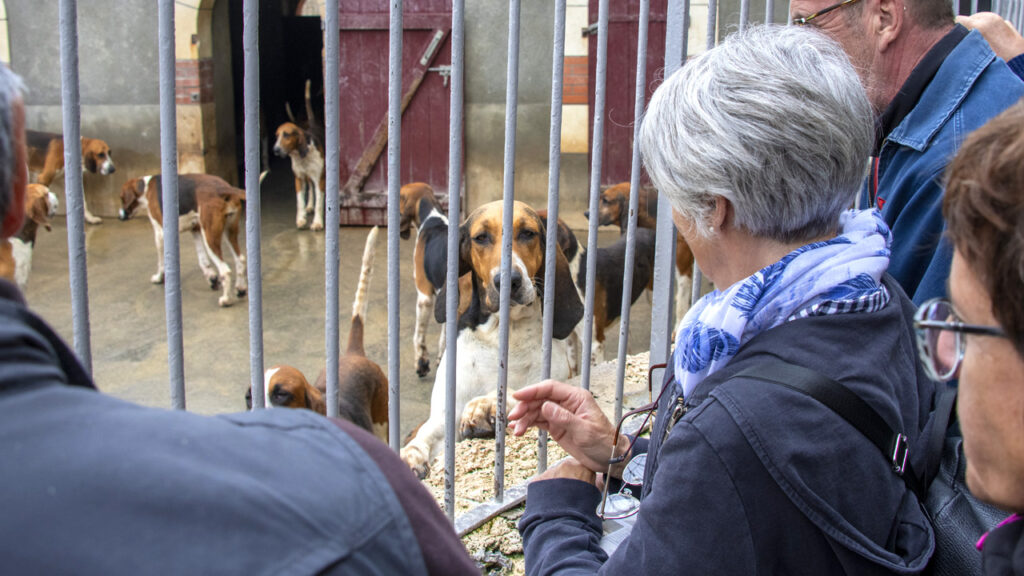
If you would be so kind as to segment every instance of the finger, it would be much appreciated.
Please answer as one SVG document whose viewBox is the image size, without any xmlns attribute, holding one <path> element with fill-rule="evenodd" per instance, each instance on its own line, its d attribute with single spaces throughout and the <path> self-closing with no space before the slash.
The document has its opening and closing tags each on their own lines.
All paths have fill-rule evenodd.
<svg viewBox="0 0 1024 576">
<path fill-rule="evenodd" d="M 546 380 L 541 382 L 521 389 L 513 393 L 513 397 L 518 401 L 547 400 L 562 403 L 573 398 L 577 394 L 580 389 L 577 387 L 553 380 Z"/>
<path fill-rule="evenodd" d="M 547 430 L 554 436 L 561 437 L 572 425 L 575 415 L 554 402 L 543 402 L 540 412 L 548 423 Z"/>
</svg>

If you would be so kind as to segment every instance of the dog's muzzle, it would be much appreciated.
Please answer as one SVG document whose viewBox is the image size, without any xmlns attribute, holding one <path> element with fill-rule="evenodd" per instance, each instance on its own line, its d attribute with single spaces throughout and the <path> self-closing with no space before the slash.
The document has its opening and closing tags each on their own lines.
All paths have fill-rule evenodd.
<svg viewBox="0 0 1024 576">
<path fill-rule="evenodd" d="M 274 154 L 279 157 L 286 157 L 287 153 L 280 146 L 275 144 L 273 148 Z"/>
</svg>

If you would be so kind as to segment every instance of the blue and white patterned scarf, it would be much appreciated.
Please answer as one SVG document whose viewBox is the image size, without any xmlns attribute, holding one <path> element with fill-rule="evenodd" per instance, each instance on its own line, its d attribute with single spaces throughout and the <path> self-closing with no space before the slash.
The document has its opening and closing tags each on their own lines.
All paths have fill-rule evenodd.
<svg viewBox="0 0 1024 576">
<path fill-rule="evenodd" d="M 885 306 L 890 296 L 880 281 L 889 264 L 891 233 L 877 210 L 845 211 L 840 218 L 841 234 L 835 238 L 802 246 L 742 281 L 734 283 L 723 292 L 717 290 L 708 294 L 689 310 L 676 337 L 676 347 L 673 357 L 675 379 L 685 396 L 689 395 L 703 379 L 726 365 L 743 345 L 757 334 L 797 318 L 828 314 L 875 311 Z"/>
</svg>

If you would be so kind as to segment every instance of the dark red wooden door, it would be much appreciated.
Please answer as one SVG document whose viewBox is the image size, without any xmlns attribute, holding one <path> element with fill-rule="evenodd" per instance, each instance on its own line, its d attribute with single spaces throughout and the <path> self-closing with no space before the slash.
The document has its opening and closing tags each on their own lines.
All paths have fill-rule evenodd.
<svg viewBox="0 0 1024 576">
<path fill-rule="evenodd" d="M 389 4 L 386 0 L 359 0 L 340 3 L 339 11 L 340 57 L 340 115 L 341 187 L 351 194 L 342 198 L 342 224 L 386 224 L 387 147 L 374 148 L 375 135 L 380 143 L 386 130 L 388 106 Z M 451 24 L 451 0 L 405 0 L 403 14 L 403 95 L 411 95 L 402 118 L 401 182 L 421 181 L 429 183 L 440 194 L 447 194 L 450 104 L 448 77 L 438 70 L 427 70 L 451 66 L 450 30 Z"/>
<path fill-rule="evenodd" d="M 608 186 L 630 179 L 633 139 L 634 106 L 635 100 L 639 0 L 617 0 L 610 3 L 609 16 L 606 103 L 602 157 L 601 186 Z M 663 78 L 667 0 L 651 0 L 647 43 L 646 96 L 647 102 Z M 589 127 L 590 141 L 592 145 L 597 46 L 597 32 L 589 36 L 588 51 Z M 589 4 L 590 23 L 598 22 L 598 0 L 591 0 Z M 592 160 L 593 146 L 588 150 L 588 161 Z"/>
</svg>

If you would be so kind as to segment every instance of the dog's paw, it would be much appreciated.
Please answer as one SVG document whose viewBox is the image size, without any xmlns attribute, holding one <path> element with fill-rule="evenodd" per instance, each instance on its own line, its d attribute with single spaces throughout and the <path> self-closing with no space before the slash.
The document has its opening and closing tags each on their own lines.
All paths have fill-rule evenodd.
<svg viewBox="0 0 1024 576">
<path fill-rule="evenodd" d="M 460 422 L 460 432 L 461 438 L 487 438 L 494 437 L 497 406 L 496 398 L 492 396 L 485 396 L 471 400 L 464 410 Z"/>
<path fill-rule="evenodd" d="M 426 478 L 429 472 L 429 467 L 427 459 L 419 449 L 407 446 L 401 450 L 400 457 L 407 464 L 418 479 L 422 480 Z"/>
<path fill-rule="evenodd" d="M 420 357 L 417 361 L 417 365 L 416 372 L 419 378 L 423 378 L 429 373 L 430 369 L 430 364 L 428 359 Z"/>
<path fill-rule="evenodd" d="M 221 296 L 218 300 L 218 305 L 221 307 L 230 307 L 235 301 L 229 296 Z"/>
<path fill-rule="evenodd" d="M 296 221 L 296 226 L 298 229 L 302 229 L 306 228 L 307 224 L 307 220 L 304 218 L 297 218 Z"/>
<path fill-rule="evenodd" d="M 209 284 L 211 290 L 216 290 L 220 289 L 221 285 L 221 281 L 218 275 L 209 275 L 205 277 Z"/>
<path fill-rule="evenodd" d="M 320 231 L 324 230 L 324 223 L 318 220 L 314 220 L 313 224 L 310 226 L 310 230 L 315 231 Z"/>
<path fill-rule="evenodd" d="M 156 284 L 163 284 L 164 280 L 164 276 L 163 272 L 159 272 L 155 274 L 150 278 L 151 283 Z"/>
<path fill-rule="evenodd" d="M 85 221 L 90 224 L 97 225 L 102 224 L 102 218 L 95 216 L 91 214 L 85 214 Z"/>
<path fill-rule="evenodd" d="M 238 298 L 242 298 L 246 296 L 247 292 L 247 288 L 236 288 L 236 294 Z"/>
</svg>

